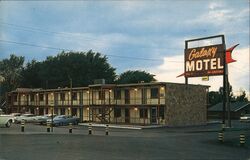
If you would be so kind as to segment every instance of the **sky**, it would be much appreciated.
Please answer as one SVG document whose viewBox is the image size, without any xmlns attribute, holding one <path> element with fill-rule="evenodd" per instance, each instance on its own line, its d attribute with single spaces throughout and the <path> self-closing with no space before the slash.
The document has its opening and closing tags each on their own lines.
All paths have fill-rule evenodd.
<svg viewBox="0 0 250 160">
<path fill-rule="evenodd" d="M 209 36 L 225 34 L 227 48 L 239 43 L 240 45 L 233 51 L 233 57 L 237 62 L 229 64 L 229 80 L 236 95 L 240 90 L 245 90 L 249 94 L 249 28 L 249 0 L 228 0 L 222 1 L 215 0 L 197 1 L 199 0 L 153 1 L 133 1 L 129 1 L 0 1 L 0 59 L 8 58 L 10 54 L 15 54 L 19 56 L 25 56 L 26 63 L 34 59 L 40 61 L 45 60 L 47 56 L 55 56 L 63 50 L 81 51 L 85 52 L 91 50 L 102 53 L 108 57 L 108 62 L 116 69 L 117 75 L 128 70 L 144 70 L 153 74 L 158 81 L 184 83 L 184 77 L 176 78 L 176 76 L 184 72 L 184 50 L 185 40 Z M 201 81 L 201 78 L 190 78 L 189 83 L 194 84 L 209 85 L 211 90 L 218 90 L 222 83 L 222 76 L 210 77 L 208 81 Z"/>
</svg>

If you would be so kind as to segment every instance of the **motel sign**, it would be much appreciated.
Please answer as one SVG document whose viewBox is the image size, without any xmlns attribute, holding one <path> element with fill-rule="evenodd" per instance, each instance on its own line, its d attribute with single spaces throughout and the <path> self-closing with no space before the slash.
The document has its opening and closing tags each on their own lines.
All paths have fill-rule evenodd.
<svg viewBox="0 0 250 160">
<path fill-rule="evenodd" d="M 223 75 L 224 71 L 224 50 L 223 45 L 219 44 L 221 45 L 215 45 L 207 46 L 192 48 L 185 49 L 185 76 L 188 77 L 198 77 L 216 75 Z"/>
</svg>

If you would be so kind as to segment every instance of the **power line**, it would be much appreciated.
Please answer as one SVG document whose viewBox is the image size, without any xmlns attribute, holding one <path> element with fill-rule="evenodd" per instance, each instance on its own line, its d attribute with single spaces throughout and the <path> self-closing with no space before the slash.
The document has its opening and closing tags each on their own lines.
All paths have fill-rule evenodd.
<svg viewBox="0 0 250 160">
<path fill-rule="evenodd" d="M 155 61 L 163 61 L 161 59 L 157 59 L 143 58 L 135 57 L 125 56 L 113 55 L 107 54 L 105 55 L 110 56 L 118 58 L 132 59 L 144 60 Z"/>
<path fill-rule="evenodd" d="M 21 42 L 9 41 L 0 39 L 1 42 L 15 44 L 29 46 L 43 48 L 57 50 L 64 51 L 62 50 L 67 51 L 71 51 L 73 50 L 58 48 L 54 47 L 44 46 L 33 44 Z"/>
<path fill-rule="evenodd" d="M 44 33 L 48 35 L 55 34 L 60 37 L 68 38 L 72 38 L 72 36 L 79 36 L 73 33 L 61 32 L 50 31 L 39 28 L 31 27 L 20 25 L 15 24 L 11 23 L 7 23 L 0 20 L 0 25 L 5 25 L 13 27 L 16 29 L 31 32 L 37 32 Z M 73 50 L 62 48 L 53 47 L 47 46 L 43 46 L 35 44 L 26 43 L 22 42 L 9 41 L 5 40 L 0 40 L 1 41 L 6 43 L 10 43 L 15 44 L 28 46 L 35 47 L 50 49 L 62 51 L 73 51 Z M 157 59 L 143 58 L 137 57 L 121 56 L 117 55 L 105 54 L 108 56 L 118 58 L 131 59 L 140 60 L 157 61 L 162 61 L 162 59 Z M 83 37 L 76 37 L 78 38 L 86 40 L 95 40 L 95 43 L 104 44 L 100 42 L 97 42 L 100 40 L 93 38 L 88 38 L 87 36 L 87 39 Z M 178 63 L 182 63 L 184 62 L 176 61 L 169 61 L 168 62 Z M 153 48 L 149 46 L 147 47 L 139 47 L 142 48 Z M 167 48 L 170 49 L 178 49 L 176 48 Z"/>
<path fill-rule="evenodd" d="M 58 32 L 46 30 L 39 28 L 24 26 L 11 23 L 1 22 L 0 20 L 0 24 L 3 25 L 5 25 L 13 27 L 16 29 L 30 32 L 38 32 L 45 33 L 49 35 L 54 34 L 60 35 L 60 37 L 71 38 L 72 38 L 72 36 L 76 36 L 76 34 L 68 32 L 69 33 L 65 32 Z M 87 40 L 98 40 L 98 39 L 87 37 L 86 41 Z M 83 39 L 83 37 L 78 37 L 81 38 Z M 70 34 L 71 36 L 69 36 Z"/>
<path fill-rule="evenodd" d="M 26 43 L 22 42 L 18 42 L 5 40 L 0 39 L 0 42 L 14 44 L 26 46 L 28 46 L 42 48 L 50 49 L 54 50 L 65 51 L 74 51 L 74 50 L 63 48 L 59 48 L 55 47 L 45 46 L 34 44 Z M 134 57 L 124 56 L 116 55 L 106 54 L 106 56 L 114 57 L 119 58 L 131 59 L 136 60 L 140 60 L 155 61 L 162 61 L 162 59 L 154 59 L 146 58 Z M 103 55 L 105 55 L 104 53 Z M 172 62 L 174 62 L 173 60 Z"/>
<path fill-rule="evenodd" d="M 15 24 L 11 23 L 4 22 L 0 20 L 0 25 L 6 25 L 12 27 L 14 27 L 14 29 L 21 30 L 29 32 L 33 32 L 44 33 L 50 36 L 52 34 L 54 34 L 58 36 L 58 37 L 69 38 L 76 38 L 84 40 L 91 40 L 100 45 L 104 45 L 104 43 L 100 42 L 100 39 L 95 38 L 88 36 L 90 37 L 86 37 L 87 35 L 78 35 L 74 33 L 68 32 L 61 32 L 51 31 L 39 28 L 32 27 L 20 25 Z M 179 48 L 170 47 L 166 48 L 163 49 L 180 50 L 182 50 Z M 147 46 L 144 46 L 142 47 L 139 48 L 153 48 L 155 47 Z M 118 46 L 111 46 L 114 47 L 120 47 Z M 82 36 L 86 36 L 84 37 Z"/>
</svg>

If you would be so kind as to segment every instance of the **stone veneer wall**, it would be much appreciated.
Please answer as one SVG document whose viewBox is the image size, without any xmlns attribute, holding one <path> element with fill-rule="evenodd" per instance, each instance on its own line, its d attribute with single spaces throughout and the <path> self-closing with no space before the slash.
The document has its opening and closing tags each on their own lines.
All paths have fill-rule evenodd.
<svg viewBox="0 0 250 160">
<path fill-rule="evenodd" d="M 197 125 L 206 124 L 207 118 L 207 94 L 206 90 L 209 89 L 205 86 L 194 85 L 176 84 L 172 83 L 174 84 L 166 84 L 166 106 L 165 113 L 166 117 L 165 119 L 166 125 L 171 126 L 180 126 Z"/>
</svg>

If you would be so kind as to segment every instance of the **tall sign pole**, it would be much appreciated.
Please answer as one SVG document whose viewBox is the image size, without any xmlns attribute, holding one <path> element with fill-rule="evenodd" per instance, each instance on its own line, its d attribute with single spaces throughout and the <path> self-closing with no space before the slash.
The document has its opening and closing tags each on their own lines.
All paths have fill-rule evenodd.
<svg viewBox="0 0 250 160">
<path fill-rule="evenodd" d="M 231 117 L 230 113 L 231 113 L 229 98 L 230 91 L 229 90 L 230 87 L 228 77 L 228 64 L 226 63 L 224 65 L 223 83 L 223 122 L 222 120 L 224 127 L 225 125 L 225 118 L 227 114 L 228 124 L 227 123 L 228 127 L 231 127 Z M 224 34 L 222 38 L 222 42 L 224 45 L 224 62 L 226 62 L 226 51 L 225 39 Z M 227 113 L 226 112 L 227 109 Z"/>
<path fill-rule="evenodd" d="M 185 82 L 186 86 L 188 83 L 188 78 L 185 74 L 184 72 Z M 185 41 L 185 50 L 184 53 L 188 48 L 188 41 Z M 184 63 L 184 69 L 186 72 L 186 64 Z M 184 55 L 184 61 L 185 62 L 186 59 Z"/>
<path fill-rule="evenodd" d="M 227 88 L 226 90 L 227 82 L 226 84 L 227 80 L 227 64 L 224 64 L 223 73 L 223 101 L 222 116 L 222 124 L 224 128 L 225 124 L 225 117 L 226 113 L 227 97 L 226 99 L 227 95 Z M 223 57 L 225 62 L 226 58 L 226 52 L 225 39 L 223 34 L 222 39 L 222 41 L 224 50 L 223 53 L 224 57 Z"/>
</svg>

